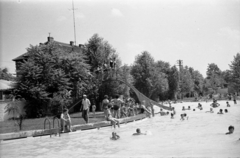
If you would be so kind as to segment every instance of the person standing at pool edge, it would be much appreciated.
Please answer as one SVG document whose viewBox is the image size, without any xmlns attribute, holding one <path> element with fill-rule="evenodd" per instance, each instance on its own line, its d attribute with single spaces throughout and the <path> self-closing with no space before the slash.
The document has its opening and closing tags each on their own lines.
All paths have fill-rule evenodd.
<svg viewBox="0 0 240 158">
<path fill-rule="evenodd" d="M 90 108 L 91 104 L 89 100 L 85 94 L 83 96 L 82 105 L 80 111 L 82 110 L 82 116 L 85 121 L 87 122 L 85 123 L 88 123 L 88 119 L 89 115 L 88 117 L 89 110 L 89 106 Z"/>
</svg>

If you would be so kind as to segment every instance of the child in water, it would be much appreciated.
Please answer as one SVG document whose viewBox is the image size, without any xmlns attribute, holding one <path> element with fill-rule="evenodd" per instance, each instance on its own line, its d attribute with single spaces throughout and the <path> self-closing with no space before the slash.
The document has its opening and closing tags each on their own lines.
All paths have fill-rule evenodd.
<svg viewBox="0 0 240 158">
<path fill-rule="evenodd" d="M 116 140 L 120 138 L 119 134 L 118 136 L 116 132 L 112 132 L 112 137 L 109 139 Z"/>
<path fill-rule="evenodd" d="M 234 126 L 229 126 L 228 130 L 230 131 L 225 134 L 227 135 L 228 134 L 232 134 L 234 131 Z"/>
<path fill-rule="evenodd" d="M 183 105 L 182 111 L 186 110 L 185 109 L 185 107 Z"/>
<path fill-rule="evenodd" d="M 188 120 L 187 114 L 185 113 L 180 115 L 181 117 L 180 121 L 181 120 L 186 120 L 183 118 L 186 118 Z"/>
<path fill-rule="evenodd" d="M 146 135 L 146 133 L 141 133 L 141 131 L 138 127 L 136 130 L 136 133 L 132 134 L 135 135 Z"/>
<path fill-rule="evenodd" d="M 223 110 L 221 108 L 220 111 L 216 114 L 223 114 Z"/>
<path fill-rule="evenodd" d="M 171 119 L 174 119 L 174 115 L 175 114 L 171 113 Z"/>
<path fill-rule="evenodd" d="M 188 106 L 188 110 L 191 110 L 191 108 L 192 107 Z"/>
<path fill-rule="evenodd" d="M 229 102 L 226 102 L 228 108 L 229 106 L 230 108 L 230 106 Z"/>
<path fill-rule="evenodd" d="M 228 113 L 228 110 L 227 109 L 223 110 L 226 112 L 224 113 Z"/>
<path fill-rule="evenodd" d="M 206 111 L 206 113 L 210 112 L 208 113 L 213 113 L 214 112 L 212 108 L 210 108 L 210 111 Z"/>
</svg>

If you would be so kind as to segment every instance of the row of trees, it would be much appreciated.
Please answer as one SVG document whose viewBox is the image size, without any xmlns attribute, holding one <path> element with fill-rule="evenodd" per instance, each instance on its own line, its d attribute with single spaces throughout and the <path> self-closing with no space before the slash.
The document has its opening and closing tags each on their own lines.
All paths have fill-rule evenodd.
<svg viewBox="0 0 240 158">
<path fill-rule="evenodd" d="M 223 87 L 230 83 L 234 85 L 239 85 L 240 63 L 239 52 L 227 71 L 221 72 L 215 64 L 209 64 L 206 79 L 198 71 L 186 66 L 182 67 L 178 70 L 176 66 L 171 66 L 168 62 L 160 61 L 155 61 L 149 52 L 145 51 L 138 55 L 133 65 L 129 66 L 127 65 L 121 66 L 121 62 L 116 51 L 107 41 L 95 34 L 94 34 L 83 47 L 81 51 L 73 51 L 70 53 L 56 46 L 54 42 L 47 45 L 31 46 L 26 50 L 30 53 L 28 60 L 23 63 L 19 73 L 21 74 L 17 79 L 17 93 L 28 101 L 27 110 L 27 117 L 33 117 L 42 116 L 48 113 L 57 114 L 63 106 L 70 106 L 80 101 L 82 94 L 87 94 L 92 103 L 97 105 L 97 109 L 100 110 L 100 102 L 105 94 L 112 96 L 115 94 L 121 94 L 134 96 L 133 92 L 128 87 L 113 79 L 119 78 L 132 84 L 141 92 L 150 98 L 156 100 L 160 100 L 175 99 L 176 97 L 191 96 L 197 96 L 209 93 L 209 89 L 215 89 L 220 86 Z M 77 105 L 75 110 L 80 110 Z"/>
</svg>

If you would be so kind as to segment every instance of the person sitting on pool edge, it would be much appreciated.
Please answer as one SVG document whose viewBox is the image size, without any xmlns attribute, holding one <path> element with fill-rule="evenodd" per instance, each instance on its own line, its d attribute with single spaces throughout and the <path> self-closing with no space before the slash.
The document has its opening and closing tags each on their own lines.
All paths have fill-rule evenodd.
<svg viewBox="0 0 240 158">
<path fill-rule="evenodd" d="M 111 121 L 112 125 L 113 123 L 114 128 L 116 128 L 116 122 L 118 125 L 119 128 L 120 126 L 120 121 L 117 119 L 113 117 L 112 118 L 111 111 L 110 110 L 112 106 L 109 104 L 108 107 L 107 111 L 107 115 L 106 119 L 107 121 Z"/>
<path fill-rule="evenodd" d="M 116 140 L 120 138 L 119 134 L 118 136 L 116 132 L 112 132 L 112 137 L 109 139 Z"/>
<path fill-rule="evenodd" d="M 220 111 L 216 114 L 223 114 L 223 110 L 221 108 Z"/>
<path fill-rule="evenodd" d="M 136 133 L 132 134 L 135 135 L 146 135 L 146 133 L 141 133 L 141 131 L 138 127 L 136 130 Z"/>
<path fill-rule="evenodd" d="M 230 131 L 225 134 L 227 135 L 228 134 L 232 134 L 234 131 L 234 126 L 229 126 L 228 129 Z"/>
<path fill-rule="evenodd" d="M 210 107 L 210 111 L 206 111 L 206 113 L 210 112 L 208 113 L 214 113 L 213 109 L 211 108 Z"/>
<path fill-rule="evenodd" d="M 217 104 L 217 100 L 214 100 L 212 104 L 209 105 L 212 106 L 214 108 L 218 107 L 219 106 L 221 105 L 218 103 Z"/>
<path fill-rule="evenodd" d="M 68 129 L 66 130 L 72 132 L 71 125 L 71 119 L 68 113 L 68 109 L 65 108 L 63 111 L 63 113 L 62 113 L 60 118 L 61 120 L 61 131 L 64 132 L 65 130 L 63 129 Z"/>
</svg>

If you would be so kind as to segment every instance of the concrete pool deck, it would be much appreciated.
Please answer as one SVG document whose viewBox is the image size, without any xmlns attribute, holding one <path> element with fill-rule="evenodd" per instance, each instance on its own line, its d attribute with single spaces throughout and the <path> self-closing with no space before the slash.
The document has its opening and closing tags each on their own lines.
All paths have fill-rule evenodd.
<svg viewBox="0 0 240 158">
<path fill-rule="evenodd" d="M 0 141 L 3 141 L 17 139 L 21 139 L 29 137 L 34 137 L 50 135 L 49 136 L 55 135 L 59 135 L 59 136 L 66 133 L 61 133 L 59 128 L 52 128 L 52 129 L 34 130 L 29 131 L 25 131 L 10 133 L 0 134 Z M 99 122 L 86 124 L 76 125 L 72 126 L 74 130 L 87 130 L 106 127 L 112 126 L 111 125 L 110 121 L 103 121 Z M 128 123 L 134 121 L 140 120 L 146 118 L 146 115 L 144 114 L 133 116 L 120 119 L 120 124 Z"/>
</svg>

